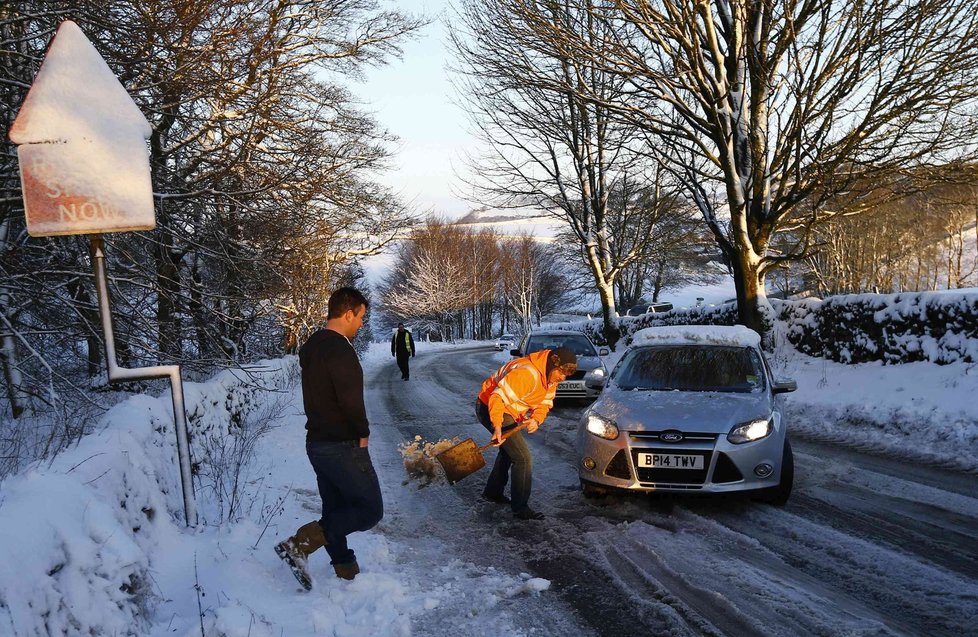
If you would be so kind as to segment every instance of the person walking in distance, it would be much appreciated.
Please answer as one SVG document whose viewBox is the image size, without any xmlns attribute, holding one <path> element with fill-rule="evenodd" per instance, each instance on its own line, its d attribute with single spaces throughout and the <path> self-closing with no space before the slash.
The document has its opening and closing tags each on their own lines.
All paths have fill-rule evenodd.
<svg viewBox="0 0 978 637">
<path fill-rule="evenodd" d="M 413 338 L 410 332 L 406 330 L 403 323 L 398 323 L 398 328 L 391 341 L 391 354 L 396 357 L 397 364 L 401 372 L 402 380 L 407 381 L 410 375 L 409 370 L 409 358 L 414 357 L 415 353 L 415 347 Z"/>
<path fill-rule="evenodd" d="M 530 434 L 534 433 L 547 416 L 552 406 L 558 384 L 577 371 L 577 359 L 575 353 L 565 347 L 552 350 L 542 350 L 508 362 L 483 382 L 475 407 L 476 414 L 481 424 L 492 433 L 492 441 L 501 446 L 484 489 L 483 498 L 493 503 L 509 503 L 515 517 L 526 520 L 542 519 L 544 515 L 528 507 L 532 478 L 532 456 L 520 430 L 505 438 L 503 434 L 526 422 L 526 431 Z M 503 493 L 512 471 L 511 498 L 507 498 Z"/>
<path fill-rule="evenodd" d="M 322 503 L 322 517 L 303 525 L 290 537 L 274 546 L 277 555 L 289 565 L 296 578 L 305 589 L 312 589 L 312 580 L 306 565 L 309 555 L 324 546 L 337 577 L 352 580 L 360 571 L 354 551 L 348 547 L 347 538 L 350 533 L 372 529 L 383 517 L 383 505 L 379 482 L 368 452 L 369 428 L 364 401 L 363 371 L 351 340 L 361 327 L 368 303 L 363 294 L 354 288 L 344 287 L 333 292 L 328 301 L 328 315 L 325 327 L 313 333 L 299 351 L 303 401 L 306 418 L 306 454 L 315 472 Z"/>
</svg>

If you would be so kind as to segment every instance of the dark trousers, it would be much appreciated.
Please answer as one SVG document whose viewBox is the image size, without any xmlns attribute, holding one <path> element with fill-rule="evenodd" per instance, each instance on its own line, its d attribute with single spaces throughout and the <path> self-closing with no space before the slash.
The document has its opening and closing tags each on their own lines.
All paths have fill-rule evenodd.
<svg viewBox="0 0 978 637">
<path fill-rule="evenodd" d="M 378 479 L 366 447 L 360 448 L 357 441 L 339 442 L 306 442 L 307 455 L 315 471 L 322 502 L 323 515 L 320 521 L 327 542 L 326 549 L 330 556 L 332 564 L 346 564 L 355 561 L 355 552 L 348 547 L 347 536 L 352 532 L 370 530 L 383 518 L 383 503 Z"/>
<path fill-rule="evenodd" d="M 397 364 L 400 370 L 402 375 L 402 379 L 409 379 L 409 360 L 410 356 L 407 354 L 403 354 L 398 353 L 396 356 Z"/>
<path fill-rule="evenodd" d="M 527 508 L 532 486 L 532 456 L 522 432 L 517 432 L 508 438 L 499 449 L 483 493 L 488 496 L 501 496 L 512 472 L 511 497 L 512 511 L 517 512 Z M 475 410 L 480 423 L 490 432 L 494 431 L 489 415 L 488 406 L 477 399 Z M 505 415 L 503 425 L 504 433 L 517 425 L 510 416 Z"/>
</svg>

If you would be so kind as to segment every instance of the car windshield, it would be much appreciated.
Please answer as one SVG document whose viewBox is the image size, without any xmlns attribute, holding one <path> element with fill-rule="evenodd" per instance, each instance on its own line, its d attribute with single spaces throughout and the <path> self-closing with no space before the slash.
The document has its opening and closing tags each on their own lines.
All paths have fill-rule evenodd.
<svg viewBox="0 0 978 637">
<path fill-rule="evenodd" d="M 512 341 L 514 340 L 514 336 L 509 334 L 504 334 L 498 339 L 501 341 Z"/>
<path fill-rule="evenodd" d="M 625 390 L 731 392 L 741 392 L 745 393 L 764 390 L 763 364 L 758 353 L 754 349 L 734 346 L 713 346 L 679 345 L 636 348 L 627 353 L 613 374 L 616 385 Z"/>
<path fill-rule="evenodd" d="M 591 342 L 583 334 L 579 334 L 567 333 L 569 334 L 539 336 L 531 337 L 528 342 L 526 354 L 546 349 L 555 349 L 561 347 L 567 348 L 574 352 L 577 356 L 598 356 Z"/>
</svg>

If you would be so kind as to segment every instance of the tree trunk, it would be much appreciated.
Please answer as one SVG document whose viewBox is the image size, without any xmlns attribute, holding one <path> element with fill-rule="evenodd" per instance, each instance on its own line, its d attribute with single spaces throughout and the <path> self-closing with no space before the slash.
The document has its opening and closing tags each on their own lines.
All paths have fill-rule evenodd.
<svg viewBox="0 0 978 637">
<path fill-rule="evenodd" d="M 7 395 L 12 411 L 12 418 L 16 419 L 26 411 L 27 402 L 26 397 L 21 390 L 23 379 L 17 366 L 15 345 L 13 337 L 5 333 L 0 340 L 0 360 L 2 360 L 3 375 L 7 391 Z"/>
<path fill-rule="evenodd" d="M 157 326 L 158 350 L 160 358 L 160 364 L 179 360 L 181 354 L 179 346 L 180 340 L 180 328 L 178 322 L 176 301 L 179 297 L 179 271 L 177 265 L 179 258 L 175 259 L 170 246 L 169 233 L 164 230 L 161 234 L 156 256 L 156 280 L 158 297 L 157 304 Z"/>
<path fill-rule="evenodd" d="M 10 302 L 8 293 L 4 286 L 0 286 L 0 312 L 4 313 L 5 320 L 0 324 L 0 328 L 4 333 L 0 340 L 0 362 L 7 391 L 7 395 L 12 409 L 13 418 L 17 418 L 27 409 L 27 399 L 21 389 L 23 381 L 18 365 L 14 338 L 12 333 L 12 327 L 7 323 L 13 323 L 12 317 L 6 314 Z M 9 217 L 0 224 L 0 248 L 6 246 L 9 223 Z"/>
<path fill-rule="evenodd" d="M 737 296 L 739 322 L 764 337 L 768 328 L 766 320 L 769 307 L 763 282 L 763 275 L 760 270 L 758 260 L 749 255 L 738 251 L 731 259 L 733 266 L 733 275 Z"/>
<path fill-rule="evenodd" d="M 614 352 L 615 346 L 621 334 L 616 317 L 612 314 L 615 310 L 615 304 L 613 296 L 613 285 L 609 284 L 599 284 L 598 289 L 602 305 L 602 315 L 604 323 L 603 330 L 604 335 L 609 347 Z"/>
</svg>

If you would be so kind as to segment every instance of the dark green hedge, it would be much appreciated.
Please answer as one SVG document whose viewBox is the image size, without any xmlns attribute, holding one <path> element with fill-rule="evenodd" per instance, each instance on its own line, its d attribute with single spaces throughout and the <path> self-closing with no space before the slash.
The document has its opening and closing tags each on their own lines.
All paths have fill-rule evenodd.
<svg viewBox="0 0 978 637">
<path fill-rule="evenodd" d="M 771 301 L 789 342 L 806 354 L 845 363 L 881 361 L 887 364 L 926 361 L 942 364 L 957 362 L 978 363 L 978 291 L 962 291 L 848 295 L 832 297 L 825 300 Z M 708 325 L 734 325 L 737 321 L 736 305 L 730 304 L 686 309 L 619 319 L 623 345 L 628 346 L 635 332 L 646 327 L 685 324 Z M 583 330 L 596 344 L 605 345 L 601 320 L 596 319 L 567 328 Z"/>
<path fill-rule="evenodd" d="M 955 362 L 978 362 L 978 292 L 963 292 L 949 291 L 882 295 L 868 294 L 831 297 L 823 301 L 814 300 L 774 302 L 780 320 L 787 323 L 787 339 L 803 353 L 846 363 L 873 361 L 896 363 L 928 361 L 940 364 Z"/>
</svg>

